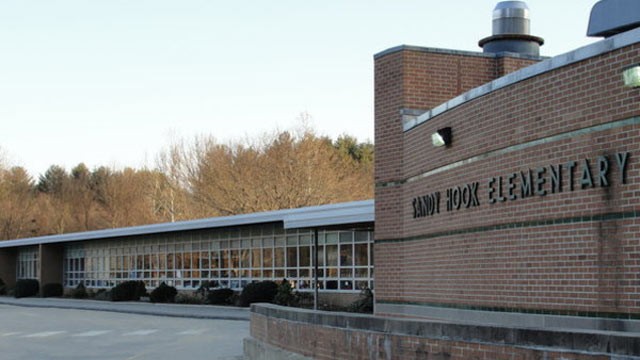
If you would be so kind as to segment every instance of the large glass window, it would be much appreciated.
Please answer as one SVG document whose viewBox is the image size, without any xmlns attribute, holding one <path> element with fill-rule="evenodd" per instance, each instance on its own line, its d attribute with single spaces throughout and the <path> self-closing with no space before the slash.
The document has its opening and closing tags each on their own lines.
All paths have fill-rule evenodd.
<svg viewBox="0 0 640 360">
<path fill-rule="evenodd" d="M 88 241 L 70 244 L 65 247 L 64 264 L 64 286 L 74 287 L 81 283 L 88 287 L 111 287 L 126 280 L 143 280 L 150 287 L 158 286 L 162 282 L 183 289 L 195 289 L 204 281 L 211 281 L 223 287 L 240 288 L 253 281 L 272 280 L 279 281 L 286 277 L 297 291 L 312 291 L 315 265 L 313 230 L 283 230 L 266 225 L 227 230 L 208 230 L 196 232 L 174 234 L 169 237 L 160 235 L 135 238 Z M 365 287 L 373 288 L 372 235 L 370 231 L 319 231 L 318 265 L 319 289 L 356 292 Z M 18 277 L 36 277 L 38 265 L 37 247 L 21 250 L 17 266 Z"/>
<path fill-rule="evenodd" d="M 39 279 L 38 274 L 39 258 L 38 253 L 39 251 L 38 247 L 29 247 L 25 248 L 21 248 L 18 253 L 16 264 L 16 279 Z"/>
</svg>

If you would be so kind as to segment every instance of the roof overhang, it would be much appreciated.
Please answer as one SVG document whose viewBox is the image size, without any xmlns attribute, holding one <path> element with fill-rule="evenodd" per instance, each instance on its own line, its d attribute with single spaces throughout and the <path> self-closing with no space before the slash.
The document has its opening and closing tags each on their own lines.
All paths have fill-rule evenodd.
<svg viewBox="0 0 640 360">
<path fill-rule="evenodd" d="M 301 228 L 334 227 L 344 225 L 351 225 L 367 223 L 374 223 L 375 216 L 374 213 L 374 200 L 355 202 L 309 208 L 306 212 L 293 213 L 285 217 L 284 224 L 285 229 Z"/>
</svg>

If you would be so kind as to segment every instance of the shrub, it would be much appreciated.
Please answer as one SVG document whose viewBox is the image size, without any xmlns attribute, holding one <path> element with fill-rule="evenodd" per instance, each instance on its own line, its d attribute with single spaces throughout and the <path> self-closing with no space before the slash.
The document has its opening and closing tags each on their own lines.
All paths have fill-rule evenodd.
<svg viewBox="0 0 640 360">
<path fill-rule="evenodd" d="M 368 288 L 364 288 L 361 292 L 361 298 L 355 301 L 348 306 L 346 310 L 350 312 L 369 313 L 373 313 L 373 295 L 372 291 Z"/>
<path fill-rule="evenodd" d="M 177 294 L 177 291 L 175 287 L 166 285 L 163 281 L 161 284 L 150 293 L 150 301 L 154 303 L 167 303 L 174 302 Z"/>
<path fill-rule="evenodd" d="M 141 296 L 145 296 L 147 295 L 145 282 L 141 281 L 137 281 L 131 280 L 119 284 L 111 290 L 111 301 L 139 301 Z"/>
<path fill-rule="evenodd" d="M 213 305 L 224 305 L 231 304 L 231 299 L 234 294 L 233 290 L 226 288 L 210 290 L 207 297 L 207 303 Z"/>
<path fill-rule="evenodd" d="M 6 285 L 2 279 L 0 277 L 0 295 L 6 295 L 7 289 L 6 290 Z"/>
<path fill-rule="evenodd" d="M 313 293 L 305 292 L 295 292 L 294 295 L 294 299 L 295 297 L 294 303 L 296 307 L 309 308 L 313 308 L 314 302 L 314 295 Z"/>
<path fill-rule="evenodd" d="M 108 290 L 104 289 L 100 289 L 93 295 L 93 299 L 97 300 L 106 301 L 110 301 L 111 299 L 111 292 Z"/>
<path fill-rule="evenodd" d="M 214 288 L 218 287 L 218 282 L 214 280 L 204 280 L 206 281 L 202 281 L 201 285 L 199 287 L 196 291 L 196 293 L 204 298 L 207 298 L 210 291 Z"/>
<path fill-rule="evenodd" d="M 248 307 L 250 304 L 258 302 L 273 302 L 275 296 L 278 290 L 278 286 L 275 282 L 271 281 L 263 281 L 249 284 L 245 286 L 240 295 L 239 301 L 239 305 L 243 307 Z"/>
<path fill-rule="evenodd" d="M 38 280 L 34 279 L 21 279 L 17 280 L 15 288 L 14 293 L 15 298 L 29 297 L 38 295 L 39 289 L 39 284 Z"/>
<path fill-rule="evenodd" d="M 205 303 L 205 299 L 197 294 L 195 293 L 179 293 L 175 298 L 175 302 L 179 304 L 203 304 Z"/>
<path fill-rule="evenodd" d="M 229 299 L 229 304 L 233 305 L 234 306 L 240 306 L 240 302 L 239 298 L 240 293 L 234 291 L 232 296 Z"/>
<path fill-rule="evenodd" d="M 71 292 L 71 297 L 75 299 L 83 299 L 88 297 L 88 294 L 86 289 L 83 283 L 79 283 L 75 289 Z"/>
<path fill-rule="evenodd" d="M 282 281 L 279 286 L 278 284 L 277 292 L 274 298 L 274 302 L 279 305 L 289 306 L 293 306 L 295 302 L 295 298 L 294 296 L 292 287 L 288 280 L 285 277 Z"/>
<path fill-rule="evenodd" d="M 58 283 L 48 283 L 43 286 L 42 292 L 42 296 L 45 297 L 61 297 L 63 294 L 64 290 L 62 284 Z"/>
</svg>

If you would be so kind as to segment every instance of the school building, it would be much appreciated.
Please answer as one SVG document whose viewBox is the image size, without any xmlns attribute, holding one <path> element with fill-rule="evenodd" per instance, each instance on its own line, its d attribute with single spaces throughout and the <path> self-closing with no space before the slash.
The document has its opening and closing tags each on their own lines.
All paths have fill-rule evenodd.
<svg viewBox="0 0 640 360">
<path fill-rule="evenodd" d="M 318 286 L 322 294 L 331 294 L 351 299 L 364 288 L 373 288 L 373 227 L 374 207 L 373 200 L 207 219 L 30 238 L 0 242 L 0 277 L 11 287 L 17 279 L 39 279 L 41 287 L 48 283 L 61 283 L 66 288 L 74 288 L 81 283 L 90 289 L 109 288 L 128 280 L 141 280 L 151 289 L 164 282 L 181 290 L 195 290 L 205 281 L 215 281 L 219 286 L 239 290 L 250 282 L 287 279 L 297 291 L 312 291 L 314 276 L 314 246 L 317 235 L 318 249 Z"/>
<path fill-rule="evenodd" d="M 38 278 L 41 284 L 58 282 L 69 288 L 81 283 L 91 288 L 107 288 L 129 279 L 142 280 L 151 288 L 163 281 L 182 290 L 194 289 L 207 279 L 238 290 L 252 281 L 289 279 L 297 290 L 355 297 L 365 286 L 375 290 L 374 315 L 323 312 L 261 304 L 251 306 L 251 337 L 244 340 L 247 359 L 589 359 L 640 359 L 640 0 L 602 0 L 593 5 L 587 33 L 601 40 L 550 59 L 539 55 L 545 40 L 530 33 L 530 8 L 522 1 L 501 1 L 493 10 L 493 34 L 479 40 L 482 53 L 402 45 L 375 54 L 375 200 L 251 214 L 0 242 L 0 278 L 11 285 L 20 278 Z M 319 255 L 315 273 L 314 251 Z"/>
<path fill-rule="evenodd" d="M 402 45 L 375 54 L 375 315 L 366 317 L 347 314 L 319 314 L 267 305 L 253 306 L 251 336 L 245 343 L 245 353 L 259 360 L 264 353 L 282 352 L 320 359 L 640 359 L 640 27 L 640 2 L 629 0 L 601 0 L 593 6 L 587 34 L 602 39 L 592 44 L 548 59 L 538 55 L 544 40 L 530 33 L 529 7 L 522 1 L 502 1 L 493 9 L 493 34 L 479 40 L 482 53 Z"/>
</svg>

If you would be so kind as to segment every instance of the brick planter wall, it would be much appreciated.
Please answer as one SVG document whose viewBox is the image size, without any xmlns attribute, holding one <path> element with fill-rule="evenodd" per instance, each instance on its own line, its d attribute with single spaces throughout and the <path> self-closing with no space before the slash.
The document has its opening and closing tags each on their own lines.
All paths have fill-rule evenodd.
<svg viewBox="0 0 640 360">
<path fill-rule="evenodd" d="M 639 337 L 620 334 L 582 333 L 455 324 L 388 318 L 355 314 L 320 312 L 262 304 L 251 306 L 251 338 L 245 340 L 245 355 L 249 359 L 299 359 L 304 357 L 318 359 L 443 359 L 455 360 L 482 359 L 490 360 L 513 359 L 578 359 L 582 360 L 629 359 L 639 359 L 633 355 L 640 354 L 640 341 Z"/>
</svg>

